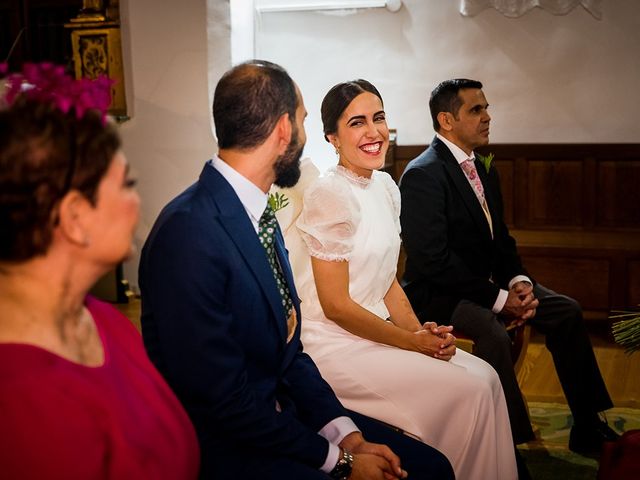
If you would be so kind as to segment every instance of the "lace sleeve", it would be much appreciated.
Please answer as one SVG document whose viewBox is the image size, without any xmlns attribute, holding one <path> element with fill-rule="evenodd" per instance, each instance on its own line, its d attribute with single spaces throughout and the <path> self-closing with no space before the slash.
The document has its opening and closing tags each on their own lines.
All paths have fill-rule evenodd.
<svg viewBox="0 0 640 480">
<path fill-rule="evenodd" d="M 399 234 L 401 231 L 400 219 L 401 203 L 401 197 L 399 189 L 397 185 L 391 176 L 385 172 L 376 172 L 377 175 L 380 181 L 384 186 L 386 191 L 394 213 L 394 221 Z"/>
<path fill-rule="evenodd" d="M 353 247 L 353 238 L 360 219 L 360 208 L 348 185 L 341 178 L 334 176 L 328 176 L 319 179 L 306 190 L 304 197 L 302 211 L 296 223 L 298 229 L 308 249 L 310 255 L 328 261 L 349 261 Z"/>
</svg>

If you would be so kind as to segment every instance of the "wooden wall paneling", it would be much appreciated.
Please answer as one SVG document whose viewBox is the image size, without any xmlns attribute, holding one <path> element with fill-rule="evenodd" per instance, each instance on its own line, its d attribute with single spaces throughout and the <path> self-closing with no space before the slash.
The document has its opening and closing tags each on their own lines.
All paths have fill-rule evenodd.
<svg viewBox="0 0 640 480">
<path fill-rule="evenodd" d="M 627 274 L 628 296 L 625 306 L 629 307 L 640 306 L 640 257 L 629 261 L 627 264 Z"/>
<path fill-rule="evenodd" d="M 598 163 L 596 178 L 596 225 L 601 228 L 626 228 L 640 230 L 640 160 L 623 162 L 619 162 L 615 160 L 603 160 Z"/>
<path fill-rule="evenodd" d="M 530 159 L 528 163 L 529 185 L 528 196 L 526 202 L 528 214 L 525 225 L 532 228 L 549 227 L 579 227 L 583 226 L 582 206 L 583 202 L 583 162 L 575 160 L 559 160 L 547 161 L 543 159 Z"/>
<path fill-rule="evenodd" d="M 496 158 L 493 163 L 498 172 L 502 191 L 504 210 L 504 222 L 511 228 L 515 226 L 514 219 L 514 211 L 515 197 L 516 193 L 514 173 L 515 169 L 515 163 L 514 159 L 498 159 Z"/>
<path fill-rule="evenodd" d="M 392 167 L 384 169 L 394 178 L 395 182 L 398 182 L 408 163 L 423 152 L 427 146 L 402 146 L 396 145 L 393 151 L 394 156 L 392 160 Z"/>
<path fill-rule="evenodd" d="M 398 182 L 401 177 L 406 167 L 410 160 L 408 159 L 402 160 L 404 161 L 399 162 L 393 166 L 393 172 L 389 172 L 392 177 L 397 180 Z"/>
<path fill-rule="evenodd" d="M 596 222 L 596 194 L 597 172 L 597 162 L 595 158 L 591 157 L 586 157 L 583 162 L 583 186 L 582 203 L 583 227 L 586 229 L 594 229 Z"/>
<path fill-rule="evenodd" d="M 611 263 L 610 282 L 609 286 L 610 296 L 609 309 L 623 309 L 627 307 L 629 298 L 628 291 L 628 256 L 634 253 L 619 249 L 611 251 Z"/>
<path fill-rule="evenodd" d="M 514 173 L 514 226 L 517 228 L 521 228 L 525 227 L 528 208 L 528 202 L 530 187 L 529 172 L 526 158 L 519 156 L 515 158 Z"/>
<path fill-rule="evenodd" d="M 604 257 L 575 256 L 575 253 L 560 249 L 556 251 L 550 250 L 534 249 L 530 247 L 525 247 L 520 249 L 523 262 L 528 270 L 535 279 L 548 288 L 576 299 L 582 306 L 584 310 L 599 312 L 605 317 L 608 312 L 610 303 L 610 281 L 611 259 Z"/>
</svg>

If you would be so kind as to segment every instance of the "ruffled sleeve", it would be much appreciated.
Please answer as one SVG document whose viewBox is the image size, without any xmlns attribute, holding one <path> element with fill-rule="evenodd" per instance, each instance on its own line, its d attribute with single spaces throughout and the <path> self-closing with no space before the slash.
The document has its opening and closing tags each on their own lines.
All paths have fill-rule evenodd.
<svg viewBox="0 0 640 480">
<path fill-rule="evenodd" d="M 345 180 L 335 175 L 320 178 L 308 187 L 304 195 L 302 211 L 296 223 L 298 229 L 306 245 L 310 255 L 323 260 L 332 261 L 349 261 L 354 243 L 353 239 L 360 219 L 360 208 L 358 203 Z"/>
<path fill-rule="evenodd" d="M 401 197 L 399 189 L 397 185 L 391 176 L 385 172 L 376 171 L 376 174 L 380 182 L 384 187 L 393 210 L 394 214 L 394 221 L 399 234 L 401 231 L 400 217 L 401 205 Z"/>
</svg>

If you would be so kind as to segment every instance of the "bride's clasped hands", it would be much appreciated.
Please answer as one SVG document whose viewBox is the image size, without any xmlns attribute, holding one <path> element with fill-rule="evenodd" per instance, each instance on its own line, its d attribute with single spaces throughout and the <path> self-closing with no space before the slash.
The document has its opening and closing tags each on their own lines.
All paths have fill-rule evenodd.
<svg viewBox="0 0 640 480">
<path fill-rule="evenodd" d="M 454 328 L 450 326 L 439 326 L 434 322 L 425 322 L 421 329 L 414 332 L 413 346 L 412 350 L 440 360 L 448 361 L 455 355 L 456 351 L 455 341 L 456 337 L 450 333 Z"/>
</svg>

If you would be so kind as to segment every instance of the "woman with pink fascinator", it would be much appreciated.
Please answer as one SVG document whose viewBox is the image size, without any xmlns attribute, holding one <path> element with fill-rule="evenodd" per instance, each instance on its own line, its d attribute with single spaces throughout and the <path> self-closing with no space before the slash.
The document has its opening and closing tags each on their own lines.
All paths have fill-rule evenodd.
<svg viewBox="0 0 640 480">
<path fill-rule="evenodd" d="M 132 239 L 139 215 L 139 201 L 115 125 L 105 116 L 109 101 L 109 80 L 74 80 L 59 67 L 48 64 L 26 65 L 21 73 L 9 75 L 0 94 L 0 477 L 10 479 L 124 479 L 128 478 L 189 479 L 197 478 L 199 453 L 195 432 L 180 403 L 147 358 L 140 336 L 131 323 L 112 307 L 86 294 L 98 278 L 131 254 Z"/>
</svg>

